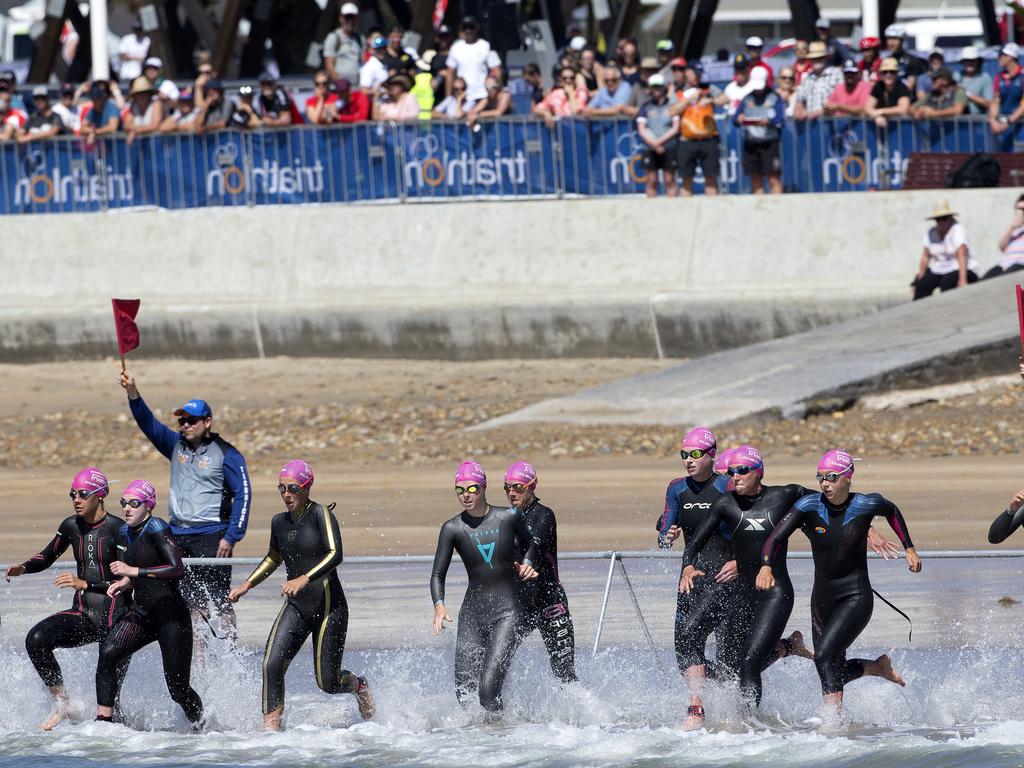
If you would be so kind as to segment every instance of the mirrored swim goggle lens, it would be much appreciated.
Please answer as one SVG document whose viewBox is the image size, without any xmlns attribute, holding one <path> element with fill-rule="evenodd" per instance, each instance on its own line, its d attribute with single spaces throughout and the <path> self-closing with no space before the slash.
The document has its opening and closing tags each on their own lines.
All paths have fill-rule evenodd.
<svg viewBox="0 0 1024 768">
<path fill-rule="evenodd" d="M 477 484 L 472 484 L 464 487 L 456 485 L 455 487 L 455 491 L 457 495 L 461 495 L 466 493 L 473 494 L 477 494 L 480 490 L 480 486 Z"/>
<path fill-rule="evenodd" d="M 527 484 L 517 483 L 512 484 L 505 484 L 504 489 L 506 492 L 513 491 L 518 494 L 522 494 L 529 487 Z"/>
<path fill-rule="evenodd" d="M 744 476 L 758 469 L 754 467 L 744 466 L 728 467 L 727 474 L 731 476 Z"/>
<path fill-rule="evenodd" d="M 818 482 L 827 481 L 831 482 L 835 482 L 839 479 L 845 475 L 841 474 L 843 473 L 829 472 L 827 473 L 817 473 L 816 477 L 817 477 Z"/>
<path fill-rule="evenodd" d="M 680 455 L 683 460 L 686 460 L 687 458 L 691 458 L 695 460 L 703 457 L 708 453 L 704 450 L 700 449 L 695 449 L 690 451 L 684 450 L 680 450 Z"/>
<path fill-rule="evenodd" d="M 70 498 L 73 500 L 77 498 L 84 500 L 88 500 L 99 491 L 82 490 L 78 490 L 72 489 L 69 494 Z"/>
<path fill-rule="evenodd" d="M 294 494 L 298 494 L 304 489 L 300 485 L 292 483 L 293 484 L 279 484 L 278 487 L 279 493 L 283 494 L 287 491 L 289 493 Z"/>
<path fill-rule="evenodd" d="M 139 499 L 130 499 L 120 498 L 120 506 L 123 508 L 132 507 L 130 508 L 136 509 L 140 507 L 144 504 L 143 500 Z"/>
</svg>

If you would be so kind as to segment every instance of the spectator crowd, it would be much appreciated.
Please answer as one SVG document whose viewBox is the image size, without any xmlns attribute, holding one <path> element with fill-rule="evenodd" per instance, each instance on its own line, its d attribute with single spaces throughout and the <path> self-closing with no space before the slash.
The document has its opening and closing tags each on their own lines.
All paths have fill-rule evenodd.
<svg viewBox="0 0 1024 768">
<path fill-rule="evenodd" d="M 163 61 L 149 54 L 149 41 L 137 22 L 118 50 L 120 80 L 97 80 L 79 85 L 65 84 L 54 100 L 44 85 L 32 90 L 30 106 L 17 94 L 12 73 L 0 73 L 0 141 L 33 142 L 64 134 L 81 135 L 87 140 L 122 132 L 130 143 L 139 135 L 158 133 L 204 133 L 228 128 L 244 130 L 300 124 L 327 125 L 368 121 L 453 120 L 475 128 L 479 120 L 514 114 L 531 114 L 551 125 L 563 118 L 622 117 L 636 121 L 650 195 L 656 194 L 661 179 L 669 196 L 692 193 L 694 178 L 702 171 L 707 194 L 717 194 L 720 157 L 718 119 L 730 119 L 744 134 L 742 165 L 756 192 L 781 193 L 780 135 L 783 122 L 842 116 L 868 119 L 884 129 L 893 118 L 928 120 L 969 114 L 984 115 L 1002 150 L 1012 150 L 1024 116 L 1024 76 L 1016 43 L 1002 45 L 996 80 L 983 71 L 978 49 L 963 48 L 956 76 L 940 49 L 921 59 L 905 49 L 906 32 L 899 23 L 888 26 L 883 38 L 863 37 L 856 54 L 834 37 L 828 19 L 817 20 L 815 40 L 794 42 L 794 63 L 775 68 L 763 57 L 765 41 L 757 36 L 745 40 L 746 52 L 731 57 L 733 77 L 722 89 L 708 82 L 701 64 L 678 55 L 670 40 L 658 41 L 654 57 L 641 57 L 636 39 L 624 38 L 606 58 L 581 35 L 573 36 L 559 58 L 548 90 L 539 66 L 530 63 L 511 81 L 499 55 L 481 35 L 478 21 L 467 15 L 457 33 L 443 25 L 436 30 L 435 48 L 421 53 L 405 45 L 405 29 L 360 31 L 359 6 L 347 1 L 340 8 L 338 26 L 323 40 L 323 68 L 312 77 L 312 94 L 301 101 L 282 87 L 271 70 L 260 75 L 258 84 L 227 90 L 206 56 L 199 56 L 195 80 L 182 88 L 164 76 Z"/>
</svg>

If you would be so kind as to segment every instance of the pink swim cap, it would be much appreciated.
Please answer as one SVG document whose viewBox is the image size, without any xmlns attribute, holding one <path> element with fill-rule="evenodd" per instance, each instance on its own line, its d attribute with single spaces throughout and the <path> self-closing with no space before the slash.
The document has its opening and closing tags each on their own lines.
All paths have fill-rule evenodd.
<svg viewBox="0 0 1024 768">
<path fill-rule="evenodd" d="M 122 496 L 126 498 L 130 497 L 142 500 L 146 509 L 151 511 L 156 505 L 156 491 L 154 486 L 146 480 L 141 479 L 137 479 L 130 482 L 123 491 Z"/>
<path fill-rule="evenodd" d="M 838 473 L 852 479 L 854 471 L 854 461 L 852 456 L 848 452 L 838 449 L 833 449 L 826 452 L 819 461 L 817 467 L 817 471 L 822 474 L 832 472 Z"/>
<path fill-rule="evenodd" d="M 88 491 L 101 498 L 105 498 L 109 493 L 109 484 L 107 478 L 101 470 L 95 467 L 87 467 L 76 474 L 72 481 L 71 486 L 71 491 L 81 490 Z"/>
<path fill-rule="evenodd" d="M 460 484 L 464 483 L 473 484 L 486 485 L 486 474 L 482 466 L 478 462 L 472 461 L 467 461 L 460 465 L 455 475 L 455 480 L 456 484 Z"/>
<path fill-rule="evenodd" d="M 695 427 L 685 434 L 680 447 L 685 450 L 702 449 L 710 456 L 715 457 L 717 442 L 714 433 L 705 427 Z"/>
<path fill-rule="evenodd" d="M 727 448 L 717 455 L 714 465 L 713 472 L 720 474 L 724 474 L 728 469 L 730 459 L 736 449 L 734 448 Z"/>
<path fill-rule="evenodd" d="M 314 474 L 313 469 L 310 464 L 302 460 L 291 460 L 279 471 L 279 480 L 285 478 L 290 478 L 298 481 L 299 485 L 304 488 L 311 485 L 314 479 Z"/>
<path fill-rule="evenodd" d="M 520 461 L 511 465 L 506 472 L 504 478 L 505 483 L 519 483 L 527 485 L 534 483 L 537 479 L 537 474 L 535 468 L 528 463 Z"/>
<path fill-rule="evenodd" d="M 758 470 L 763 474 L 763 459 L 761 453 L 755 448 L 747 443 L 734 449 L 732 454 L 729 459 L 729 468 L 733 467 L 746 466 Z"/>
</svg>

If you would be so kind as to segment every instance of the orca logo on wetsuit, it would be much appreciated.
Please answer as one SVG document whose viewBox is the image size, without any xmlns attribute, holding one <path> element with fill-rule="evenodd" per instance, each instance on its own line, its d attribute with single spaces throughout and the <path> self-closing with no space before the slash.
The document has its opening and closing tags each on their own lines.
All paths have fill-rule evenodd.
<svg viewBox="0 0 1024 768">
<path fill-rule="evenodd" d="M 693 508 L 702 509 L 710 509 L 712 503 L 702 503 L 695 502 L 691 503 L 686 503 L 682 505 L 683 509 L 689 509 Z"/>
<path fill-rule="evenodd" d="M 745 522 L 747 523 L 746 530 L 757 531 L 764 531 L 765 529 L 762 524 L 765 522 L 766 518 L 748 518 Z"/>
<path fill-rule="evenodd" d="M 495 547 L 495 542 L 492 542 L 486 545 L 478 543 L 476 545 L 488 566 L 494 568 L 491 562 Z"/>
</svg>

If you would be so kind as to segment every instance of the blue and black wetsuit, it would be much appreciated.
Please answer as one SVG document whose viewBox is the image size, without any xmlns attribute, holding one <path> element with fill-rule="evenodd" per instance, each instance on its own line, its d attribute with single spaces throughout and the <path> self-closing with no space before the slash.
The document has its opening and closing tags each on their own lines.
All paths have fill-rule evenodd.
<svg viewBox="0 0 1024 768">
<path fill-rule="evenodd" d="M 247 579 L 253 585 L 260 584 L 284 562 L 288 581 L 305 575 L 311 583 L 296 595 L 288 597 L 278 614 L 267 640 L 263 664 L 263 713 L 268 714 L 283 707 L 285 696 L 285 673 L 307 638 L 312 634 L 315 679 L 318 687 L 328 694 L 355 693 L 361 681 L 355 674 L 341 668 L 347 632 L 349 608 L 336 570 L 344 558 L 339 523 L 332 512 L 333 504 L 327 508 L 308 500 L 306 506 L 295 514 L 287 511 L 276 514 L 272 521 L 270 543 L 266 556 Z"/>
<path fill-rule="evenodd" d="M 485 517 L 476 517 L 464 512 L 445 522 L 441 528 L 430 581 L 431 594 L 435 607 L 445 599 L 445 580 L 453 554 L 457 551 L 466 568 L 469 582 L 458 616 L 455 664 L 456 695 L 464 705 L 475 691 L 482 706 L 489 711 L 499 711 L 502 707 L 501 695 L 504 679 L 528 626 L 519 599 L 514 562 L 535 565 L 537 546 L 522 516 L 516 509 L 490 506 Z"/>
<path fill-rule="evenodd" d="M 161 651 L 165 681 L 172 699 L 181 706 L 190 721 L 197 724 L 203 713 L 202 701 L 190 685 L 193 639 L 190 612 L 179 590 L 179 583 L 185 571 L 179 551 L 172 538 L 170 528 L 162 519 L 151 517 L 135 529 L 123 524 L 119 530 L 117 546 L 123 562 L 139 568 L 139 575 L 133 579 L 133 601 L 131 607 L 109 632 L 102 645 L 96 679 L 98 705 L 112 707 L 118 695 L 120 684 L 116 669 L 130 656 L 151 642 L 158 641 Z"/>
<path fill-rule="evenodd" d="M 815 565 L 814 585 L 811 600 L 814 658 L 824 694 L 842 692 L 844 684 L 863 676 L 863 660 L 846 658 L 846 651 L 867 625 L 873 611 L 873 595 L 868 572 L 866 548 L 868 532 L 874 517 L 884 516 L 905 548 L 913 547 L 903 516 L 897 506 L 877 493 L 865 494 L 850 494 L 844 505 L 832 506 L 823 494 L 807 495 L 797 501 L 792 510 L 776 527 L 765 542 L 762 553 L 762 563 L 773 567 L 773 574 L 785 557 L 786 542 L 796 529 L 801 529 L 810 541 Z"/>
<path fill-rule="evenodd" d="M 713 579 L 725 564 L 734 559 L 732 542 L 724 525 L 713 531 L 696 558 L 693 566 L 707 575 L 697 581 L 690 593 L 678 592 L 675 619 L 675 647 L 677 663 L 681 673 L 691 666 L 705 665 L 707 677 L 715 677 L 724 672 L 738 677 L 744 639 L 731 623 L 736 616 L 736 593 L 741 589 L 738 580 L 720 584 Z M 664 537 L 673 525 L 681 527 L 684 545 L 692 540 L 700 524 L 707 515 L 714 501 L 726 491 L 728 477 L 714 475 L 703 483 L 690 477 L 677 478 L 669 484 L 666 494 L 665 513 L 661 516 L 658 543 L 663 548 L 671 547 Z M 705 655 L 707 640 L 713 631 L 716 638 L 716 659 L 714 664 L 709 663 Z"/>
<path fill-rule="evenodd" d="M 695 565 L 698 555 L 723 523 L 732 538 L 738 576 L 736 599 L 732 604 L 731 630 L 745 640 L 740 667 L 741 692 L 747 700 L 759 704 L 762 692 L 761 672 L 778 658 L 778 646 L 793 608 L 794 595 L 784 558 L 780 559 L 780 567 L 775 573 L 776 585 L 769 591 L 755 591 L 756 576 L 761 564 L 761 553 L 765 542 L 773 529 L 791 509 L 796 500 L 812 491 L 798 485 L 782 486 L 765 486 L 757 496 L 744 496 L 733 492 L 719 496 L 713 503 L 684 551 L 683 565 Z M 780 545 L 784 554 L 786 545 L 784 540 Z M 713 574 L 707 573 L 703 578 L 713 578 Z"/>
<path fill-rule="evenodd" d="M 119 559 L 116 548 L 117 533 L 125 521 L 107 513 L 102 519 L 91 525 L 77 515 L 70 516 L 63 521 L 48 546 L 23 564 L 26 573 L 37 573 L 48 569 L 67 549 L 71 549 L 77 565 L 77 577 L 87 583 L 87 590 L 75 591 L 71 608 L 52 615 L 36 624 L 26 636 L 26 647 L 29 657 L 45 685 L 51 688 L 63 685 L 62 671 L 54 655 L 54 648 L 71 648 L 101 642 L 125 611 L 128 601 L 123 595 L 112 599 L 105 594 L 111 581 L 116 580 L 109 572 L 110 563 Z"/>
<path fill-rule="evenodd" d="M 525 613 L 528 631 L 538 628 L 548 653 L 552 672 L 563 682 L 576 682 L 574 631 L 566 594 L 559 578 L 557 554 L 557 525 L 554 512 L 535 497 L 529 505 L 520 512 L 537 547 L 536 556 L 533 566 L 538 572 L 538 579 L 518 582 L 520 599 Z M 525 555 L 525 546 L 519 553 Z"/>
</svg>

